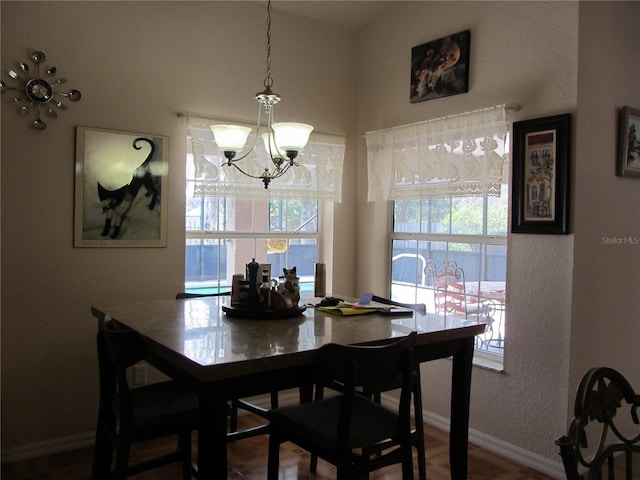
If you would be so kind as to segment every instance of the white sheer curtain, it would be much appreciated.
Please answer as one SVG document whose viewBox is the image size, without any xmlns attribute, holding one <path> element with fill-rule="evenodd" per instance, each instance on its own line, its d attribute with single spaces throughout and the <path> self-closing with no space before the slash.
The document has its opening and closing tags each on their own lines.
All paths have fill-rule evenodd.
<svg viewBox="0 0 640 480">
<path fill-rule="evenodd" d="M 506 106 L 499 106 L 453 116 L 366 133 L 368 172 L 368 201 L 382 201 L 412 198 L 438 198 L 454 196 L 499 195 L 508 148 L 508 136 L 509 128 Z"/>
<path fill-rule="evenodd" d="M 218 149 L 209 126 L 213 124 L 238 123 L 209 117 L 189 115 L 186 120 L 195 170 L 195 185 L 194 196 L 225 196 L 239 198 L 269 199 L 274 198 L 295 198 L 325 200 L 341 203 L 343 162 L 346 140 L 346 135 L 334 134 L 312 133 L 308 144 L 296 159 L 300 166 L 291 168 L 285 175 L 272 181 L 266 190 L 260 180 L 242 175 L 235 167 L 222 165 L 226 162 L 223 152 Z M 268 158 L 262 139 L 258 140 L 254 153 L 242 161 L 242 168 L 259 176 L 267 165 Z M 255 126 L 247 142 L 250 146 L 255 133 Z"/>
</svg>

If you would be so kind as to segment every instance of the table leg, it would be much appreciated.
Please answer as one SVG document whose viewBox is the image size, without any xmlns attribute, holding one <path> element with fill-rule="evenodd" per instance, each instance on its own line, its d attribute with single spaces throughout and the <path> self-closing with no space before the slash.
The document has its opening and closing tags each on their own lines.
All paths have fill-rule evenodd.
<svg viewBox="0 0 640 480">
<path fill-rule="evenodd" d="M 450 464 L 452 480 L 467 480 L 468 460 L 468 436 L 470 392 L 473 352 L 474 348 L 474 338 L 464 338 L 453 357 L 450 437 Z"/>
<path fill-rule="evenodd" d="M 227 478 L 227 401 L 222 395 L 216 393 L 214 388 L 210 386 L 203 386 L 199 395 L 200 424 L 198 431 L 198 451 L 197 455 L 198 471 L 198 479 L 205 480 L 223 480 Z"/>
</svg>

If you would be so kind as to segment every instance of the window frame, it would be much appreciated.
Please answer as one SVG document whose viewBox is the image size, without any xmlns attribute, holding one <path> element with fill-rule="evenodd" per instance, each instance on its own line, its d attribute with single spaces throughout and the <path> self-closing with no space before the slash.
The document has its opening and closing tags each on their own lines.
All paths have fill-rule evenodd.
<svg viewBox="0 0 640 480">
<path fill-rule="evenodd" d="M 269 262 L 268 252 L 264 258 L 260 258 L 257 253 L 256 242 L 269 239 L 304 240 L 315 240 L 315 258 L 313 263 L 317 262 L 323 247 L 324 237 L 322 229 L 325 213 L 324 202 L 306 199 L 304 201 L 316 201 L 316 231 L 280 231 L 256 230 L 252 231 L 222 230 L 188 230 L 187 213 L 185 207 L 185 262 L 184 285 L 185 291 L 192 293 L 218 291 L 224 290 L 231 287 L 231 278 L 235 272 L 227 272 L 227 278 L 224 282 L 218 266 L 218 279 L 210 282 L 202 282 L 201 286 L 197 286 L 197 280 L 187 280 L 187 248 L 190 241 L 198 241 L 209 240 L 220 243 L 227 241 L 254 241 L 253 255 L 258 261 Z M 270 223 L 269 217 L 270 213 L 269 204 L 272 200 L 260 199 L 253 199 L 252 204 L 253 208 L 258 203 L 265 203 L 258 208 L 265 210 L 267 216 L 265 222 L 268 228 Z M 300 281 L 302 289 L 313 289 L 313 275 L 301 275 Z M 272 277 L 278 277 L 279 272 L 271 271 Z M 188 186 L 190 179 L 185 179 Z M 236 215 L 242 214 L 236 210 Z M 291 268 L 296 265 L 287 265 Z M 247 262 L 252 259 L 247 258 Z"/>
<path fill-rule="evenodd" d="M 507 287 L 506 268 L 506 263 L 508 259 L 508 208 L 505 214 L 505 235 L 493 235 L 487 234 L 489 218 L 488 212 L 489 204 L 488 195 L 484 194 L 482 203 L 483 207 L 482 234 L 476 235 L 472 234 L 407 232 L 395 232 L 396 220 L 395 216 L 396 210 L 396 202 L 405 200 L 393 200 L 389 202 L 389 253 L 389 291 L 392 292 L 394 283 L 393 275 L 394 241 L 405 240 L 415 242 L 437 242 L 447 244 L 446 252 L 450 244 L 473 244 L 480 245 L 484 251 L 479 255 L 486 255 L 486 246 L 499 246 L 505 248 L 505 288 Z M 474 364 L 491 370 L 502 371 L 503 369 L 505 343 L 503 343 L 501 354 L 476 348 L 474 352 Z M 505 304 L 501 320 L 505 324 L 501 327 L 506 329 L 506 316 L 507 308 Z M 419 302 L 418 291 L 419 287 L 416 283 L 415 287 L 414 302 Z M 508 207 L 510 200 L 510 189 L 504 201 Z M 425 201 L 432 201 L 437 199 L 422 198 L 415 200 Z M 502 186 L 508 188 L 508 183 Z M 434 312 L 427 312 L 433 314 L 438 314 Z M 449 233 L 451 228 L 450 224 Z"/>
</svg>

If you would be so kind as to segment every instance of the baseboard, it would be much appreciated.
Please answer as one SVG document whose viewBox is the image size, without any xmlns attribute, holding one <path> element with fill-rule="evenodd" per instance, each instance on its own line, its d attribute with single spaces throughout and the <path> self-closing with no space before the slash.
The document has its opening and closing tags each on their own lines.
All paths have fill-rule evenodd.
<svg viewBox="0 0 640 480">
<path fill-rule="evenodd" d="M 95 438 L 95 432 L 89 432 L 83 434 L 18 446 L 1 450 L 0 455 L 0 460 L 2 464 L 13 463 L 25 460 L 57 454 L 80 449 L 93 447 Z M 299 403 L 299 398 L 298 389 L 280 392 L 279 399 L 281 406 Z M 264 408 L 270 408 L 270 399 L 269 394 L 251 398 L 252 403 Z M 239 415 L 248 413 L 240 410 Z"/>
<path fill-rule="evenodd" d="M 567 479 L 561 462 L 555 462 L 550 459 L 508 443 L 473 429 L 469 429 L 469 442 L 491 452 L 513 461 L 521 465 L 526 466 L 555 479 L 561 480 Z M 449 432 L 450 425 L 449 419 L 435 414 L 431 412 L 423 411 L 424 422 L 442 431 Z"/>
<path fill-rule="evenodd" d="M 88 433 L 29 444 L 7 449 L 2 449 L 1 455 L 1 464 L 10 463 L 72 451 L 86 448 L 93 447 L 95 438 L 95 432 Z"/>
<path fill-rule="evenodd" d="M 509 459 L 517 463 L 531 468 L 555 479 L 561 480 L 565 478 L 562 464 L 541 456 L 475 430 L 469 429 L 469 442 L 480 447 Z M 84 434 L 30 444 L 8 449 L 3 449 L 1 453 L 1 463 L 9 463 L 76 450 L 93 446 L 95 433 L 91 432 Z M 449 419 L 424 410 L 423 415 L 425 423 L 445 432 L 449 432 Z M 299 400 L 298 390 L 288 390 L 279 394 L 280 406 L 296 404 Z M 269 395 L 251 398 L 252 403 L 268 409 L 270 405 Z M 383 404 L 390 403 L 398 400 L 391 396 L 387 398 L 383 395 Z M 241 410 L 238 414 L 244 414 Z"/>
</svg>

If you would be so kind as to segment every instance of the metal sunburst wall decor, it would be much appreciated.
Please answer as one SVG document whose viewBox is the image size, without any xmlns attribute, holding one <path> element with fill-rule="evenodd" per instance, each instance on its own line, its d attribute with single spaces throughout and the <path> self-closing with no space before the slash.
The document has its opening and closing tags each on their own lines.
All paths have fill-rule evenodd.
<svg viewBox="0 0 640 480">
<path fill-rule="evenodd" d="M 72 102 L 80 101 L 81 92 L 74 89 L 64 92 L 55 92 L 56 88 L 68 82 L 65 78 L 54 79 L 58 69 L 54 66 L 49 67 L 41 74 L 40 70 L 46 58 L 45 53 L 36 50 L 29 58 L 34 64 L 33 69 L 25 62 L 19 63 L 19 69 L 7 71 L 10 77 L 21 84 L 16 87 L 8 87 L 4 81 L 0 81 L 0 90 L 2 94 L 9 91 L 17 92 L 13 99 L 14 103 L 19 106 L 18 111 L 21 115 L 28 115 L 31 111 L 35 111 L 35 119 L 32 123 L 32 127 L 38 130 L 43 130 L 47 128 L 47 124 L 41 118 L 41 110 L 45 111 L 46 115 L 51 118 L 58 118 L 57 110 L 65 111 L 67 107 L 58 97 L 65 98 Z"/>
</svg>

